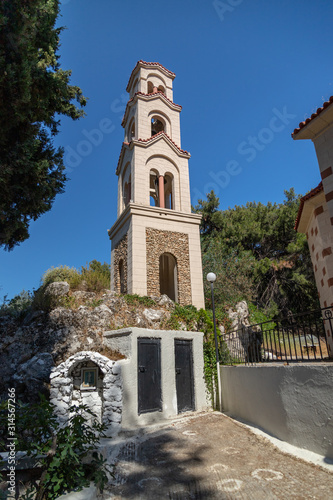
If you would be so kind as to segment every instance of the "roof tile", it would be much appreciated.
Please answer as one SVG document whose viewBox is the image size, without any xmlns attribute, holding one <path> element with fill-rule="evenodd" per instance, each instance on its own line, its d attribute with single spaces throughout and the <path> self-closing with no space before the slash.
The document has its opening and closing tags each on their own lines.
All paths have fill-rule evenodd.
<svg viewBox="0 0 333 500">
<path fill-rule="evenodd" d="M 300 204 L 297 216 L 295 223 L 294 229 L 297 231 L 298 226 L 300 221 L 304 205 L 305 202 L 313 197 L 323 191 L 323 186 L 322 181 L 321 181 L 318 186 L 305 195 L 300 199 Z"/>
<path fill-rule="evenodd" d="M 294 134 L 295 135 L 311 121 L 315 118 L 325 109 L 330 105 L 333 103 L 333 97 L 332 95 L 328 101 L 324 102 L 322 107 L 318 108 L 316 112 L 312 114 L 310 118 L 308 118 L 304 121 L 299 123 L 299 127 L 294 129 L 294 132 L 291 134 L 293 138 Z"/>
</svg>

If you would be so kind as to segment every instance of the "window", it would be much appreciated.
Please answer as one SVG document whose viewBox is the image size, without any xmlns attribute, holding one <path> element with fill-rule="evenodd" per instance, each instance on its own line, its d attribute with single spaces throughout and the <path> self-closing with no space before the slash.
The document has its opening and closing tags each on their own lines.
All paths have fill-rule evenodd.
<svg viewBox="0 0 333 500">
<path fill-rule="evenodd" d="M 81 389 L 95 389 L 97 386 L 97 384 L 98 368 L 86 367 L 88 368 L 82 368 L 81 373 Z"/>
</svg>

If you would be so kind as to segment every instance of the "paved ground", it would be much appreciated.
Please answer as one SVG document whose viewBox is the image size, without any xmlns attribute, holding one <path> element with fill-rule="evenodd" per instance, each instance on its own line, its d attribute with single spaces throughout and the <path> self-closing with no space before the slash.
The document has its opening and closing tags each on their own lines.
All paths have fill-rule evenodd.
<svg viewBox="0 0 333 500">
<path fill-rule="evenodd" d="M 113 444 L 109 449 L 109 460 L 115 463 L 115 479 L 103 496 L 104 500 L 136 499 L 141 500 L 150 499 L 155 500 L 164 499 L 179 500 L 202 499 L 246 499 L 257 500 L 280 499 L 308 499 L 333 500 L 333 473 L 281 452 L 266 439 L 253 433 L 245 426 L 219 413 L 210 412 L 179 417 L 166 426 L 150 427 L 124 441 L 113 440 Z"/>
</svg>

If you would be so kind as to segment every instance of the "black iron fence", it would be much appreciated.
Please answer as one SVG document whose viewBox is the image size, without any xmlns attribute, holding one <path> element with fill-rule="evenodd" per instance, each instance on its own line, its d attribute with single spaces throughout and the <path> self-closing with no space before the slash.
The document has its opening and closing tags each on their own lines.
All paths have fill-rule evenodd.
<svg viewBox="0 0 333 500">
<path fill-rule="evenodd" d="M 243 326 L 241 329 L 229 332 L 221 336 L 220 347 L 221 362 L 225 364 L 248 363 L 275 362 L 316 361 L 329 360 L 331 353 L 333 357 L 333 352 L 330 353 L 328 338 L 332 339 L 333 331 L 333 317 L 332 308 L 331 307 L 307 313 L 292 315 L 280 320 L 261 323 L 249 326 Z"/>
</svg>

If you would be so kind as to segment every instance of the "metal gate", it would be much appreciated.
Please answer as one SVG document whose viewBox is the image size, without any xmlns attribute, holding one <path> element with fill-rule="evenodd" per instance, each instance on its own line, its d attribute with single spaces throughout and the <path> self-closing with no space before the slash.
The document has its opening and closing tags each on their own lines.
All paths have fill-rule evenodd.
<svg viewBox="0 0 333 500">
<path fill-rule="evenodd" d="M 193 363 L 192 348 L 192 340 L 183 340 L 175 339 L 175 358 L 176 380 L 177 404 L 178 413 L 195 410 L 194 399 Z"/>
<path fill-rule="evenodd" d="M 156 411 L 162 411 L 161 384 L 161 364 L 160 343 L 160 339 L 139 338 L 138 341 L 138 414 Z"/>
</svg>

